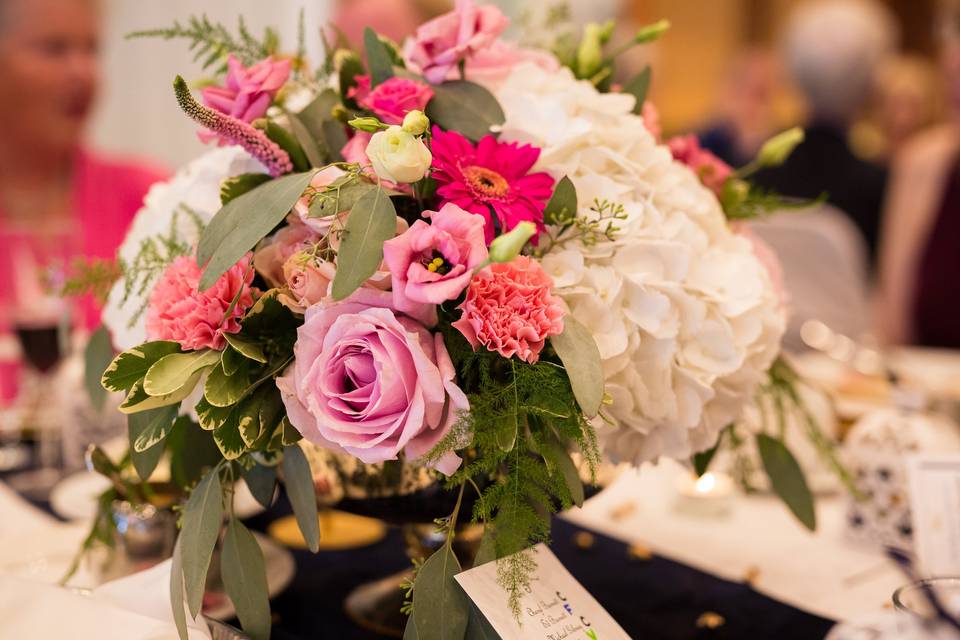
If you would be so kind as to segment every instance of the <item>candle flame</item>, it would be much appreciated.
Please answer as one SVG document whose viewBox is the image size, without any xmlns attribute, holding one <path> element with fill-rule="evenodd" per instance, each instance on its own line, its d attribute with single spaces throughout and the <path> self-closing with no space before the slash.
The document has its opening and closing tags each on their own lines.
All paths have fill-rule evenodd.
<svg viewBox="0 0 960 640">
<path fill-rule="evenodd" d="M 716 478 L 713 473 L 708 472 L 698 478 L 695 484 L 695 492 L 704 494 L 709 493 L 716 487 Z"/>
</svg>

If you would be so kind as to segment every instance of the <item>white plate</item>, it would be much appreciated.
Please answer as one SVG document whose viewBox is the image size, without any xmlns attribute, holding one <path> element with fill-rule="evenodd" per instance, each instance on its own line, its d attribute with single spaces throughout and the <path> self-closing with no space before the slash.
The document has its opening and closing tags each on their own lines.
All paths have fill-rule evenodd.
<svg viewBox="0 0 960 640">
<path fill-rule="evenodd" d="M 99 473 L 84 471 L 66 477 L 55 486 L 50 495 L 50 505 L 54 513 L 67 520 L 88 520 L 93 518 L 96 512 L 98 496 L 109 487 L 109 481 Z M 263 511 L 263 507 L 257 502 L 250 492 L 245 482 L 242 480 L 237 483 L 234 498 L 234 511 L 241 519 L 251 517 Z"/>
<path fill-rule="evenodd" d="M 259 532 L 253 533 L 263 552 L 267 577 L 268 597 L 273 598 L 287 588 L 295 575 L 296 570 L 294 558 L 291 552 Z M 235 610 L 229 598 L 224 596 L 222 604 L 216 607 L 204 610 L 204 615 L 217 620 L 227 620 L 235 617 Z"/>
</svg>

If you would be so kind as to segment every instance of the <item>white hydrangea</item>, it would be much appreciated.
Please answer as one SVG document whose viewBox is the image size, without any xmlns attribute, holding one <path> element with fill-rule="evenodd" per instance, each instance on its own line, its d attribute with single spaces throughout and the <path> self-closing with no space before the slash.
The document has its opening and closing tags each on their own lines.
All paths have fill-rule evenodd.
<svg viewBox="0 0 960 640">
<path fill-rule="evenodd" d="M 542 261 L 572 314 L 594 334 L 604 363 L 606 389 L 614 402 L 604 410 L 616 425 L 596 424 L 610 457 L 638 463 L 664 456 L 682 458 L 711 446 L 720 430 L 740 415 L 778 352 L 785 320 L 767 272 L 752 252 L 751 242 L 731 232 L 716 198 L 689 169 L 673 160 L 667 148 L 657 144 L 638 116 L 631 114 L 635 98 L 622 94 L 600 94 L 587 82 L 577 81 L 567 68 L 552 73 L 531 65 L 520 65 L 499 86 L 491 86 L 506 114 L 501 139 L 533 144 L 543 149 L 536 169 L 550 172 L 557 180 L 566 174 L 575 184 L 581 216 L 597 215 L 589 209 L 595 200 L 621 204 L 626 217 L 614 239 L 587 246 L 574 239 L 549 252 Z"/>
<path fill-rule="evenodd" d="M 127 264 L 134 260 L 145 240 L 168 235 L 175 220 L 177 240 L 193 245 L 198 241 L 195 224 L 188 215 L 176 214 L 184 205 L 207 223 L 220 208 L 220 184 L 225 178 L 245 173 L 265 173 L 266 169 L 239 146 L 227 146 L 207 152 L 184 167 L 171 180 L 153 185 L 145 197 L 143 205 L 136 215 L 118 253 L 121 260 Z M 110 332 L 115 347 L 123 351 L 146 341 L 144 313 L 139 314 L 152 287 L 147 287 L 142 293 L 135 289 L 124 300 L 125 286 L 122 278 L 111 290 L 103 314 L 103 322 Z"/>
</svg>

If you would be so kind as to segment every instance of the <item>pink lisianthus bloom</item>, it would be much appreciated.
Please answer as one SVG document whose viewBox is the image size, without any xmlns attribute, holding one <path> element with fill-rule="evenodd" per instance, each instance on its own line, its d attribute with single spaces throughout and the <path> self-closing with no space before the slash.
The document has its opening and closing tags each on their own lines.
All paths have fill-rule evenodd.
<svg viewBox="0 0 960 640">
<path fill-rule="evenodd" d="M 450 202 L 468 211 L 483 216 L 486 222 L 485 241 L 489 244 L 497 234 L 497 226 L 502 234 L 511 230 L 521 221 L 532 221 L 539 229 L 543 229 L 543 211 L 553 191 L 554 179 L 547 173 L 528 173 L 540 156 L 540 149 L 532 146 L 498 142 L 493 135 L 483 136 L 475 146 L 461 134 L 453 131 L 445 132 L 434 126 L 431 147 L 434 171 L 431 176 L 438 182 L 437 194 L 444 204 Z"/>
<path fill-rule="evenodd" d="M 275 287 L 283 286 L 286 281 L 284 274 L 284 265 L 291 256 L 300 252 L 307 247 L 320 241 L 322 236 L 305 224 L 296 215 L 288 215 L 287 220 L 288 224 L 262 243 L 254 254 L 253 263 L 256 270 L 267 282 L 270 286 Z"/>
<path fill-rule="evenodd" d="M 146 321 L 146 332 L 149 340 L 170 340 L 178 343 L 186 350 L 197 350 L 207 348 L 222 350 L 226 343 L 224 334 L 240 332 L 240 320 L 253 302 L 254 289 L 250 287 L 255 271 L 250 267 L 252 255 L 248 254 L 223 274 L 208 291 L 198 291 L 198 285 L 202 271 L 193 256 L 182 256 L 175 259 L 158 280 L 149 298 Z M 236 305 L 227 313 L 234 299 L 238 299 Z"/>
<path fill-rule="evenodd" d="M 466 299 L 457 308 L 463 312 L 461 318 L 453 323 L 475 350 L 481 345 L 509 359 L 515 355 L 520 359 L 532 364 L 537 362 L 546 339 L 563 331 L 563 318 L 566 312 L 563 302 L 551 293 L 553 282 L 537 261 L 525 256 L 519 256 L 510 262 L 493 264 L 474 277 L 467 290 Z"/>
<path fill-rule="evenodd" d="M 442 82 L 461 60 L 467 60 L 479 51 L 491 45 L 507 26 L 509 19 L 494 5 L 475 6 L 472 0 L 457 0 L 454 10 L 427 22 L 420 26 L 414 35 L 405 42 L 403 54 L 409 69 L 422 73 L 428 82 L 435 84 Z"/>
<path fill-rule="evenodd" d="M 695 172 L 703 184 L 717 195 L 721 193 L 724 184 L 733 172 L 732 168 L 711 152 L 701 147 L 696 136 L 692 134 L 684 136 L 677 136 L 670 139 L 667 144 L 674 159 L 686 165 Z"/>
<path fill-rule="evenodd" d="M 424 110 L 434 93 L 429 85 L 412 79 L 397 77 L 389 78 L 372 89 L 370 75 L 355 76 L 356 85 L 348 90 L 347 97 L 355 99 L 360 106 L 372 112 L 385 124 L 401 124 L 405 115 L 412 110 Z"/>
<path fill-rule="evenodd" d="M 433 335 L 419 322 L 390 308 L 390 293 L 361 289 L 342 303 L 313 305 L 307 309 L 294 349 L 294 362 L 277 382 L 290 422 L 308 441 L 333 450 L 348 453 L 368 464 L 397 459 L 401 453 L 411 462 L 429 453 L 469 406 L 468 398 L 456 384 L 454 368 L 440 334 Z M 447 476 L 456 471 L 462 460 L 451 450 L 433 464 Z"/>
<path fill-rule="evenodd" d="M 287 81 L 291 68 L 291 59 L 275 60 L 270 56 L 248 68 L 244 67 L 235 55 L 230 54 L 227 61 L 228 68 L 225 86 L 210 86 L 202 90 L 203 100 L 208 107 L 248 123 L 265 115 L 276 94 Z M 209 132 L 199 132 L 200 139 L 205 143 L 218 137 L 214 134 Z M 221 145 L 226 143 L 221 139 Z"/>
<path fill-rule="evenodd" d="M 468 285 L 475 269 L 487 259 L 488 254 L 484 238 L 484 218 L 468 212 L 453 204 L 447 203 L 437 212 L 424 212 L 424 216 L 430 218 L 431 224 L 418 220 L 404 233 L 384 243 L 384 261 L 393 276 L 392 290 L 394 308 L 404 310 L 417 303 L 439 304 L 456 298 Z"/>
<path fill-rule="evenodd" d="M 470 81 L 483 84 L 498 83 L 505 79 L 515 67 L 523 63 L 532 63 L 547 72 L 556 72 L 561 65 L 555 56 L 543 50 L 524 48 L 512 42 L 497 39 L 487 47 L 478 50 L 467 60 L 465 68 L 466 78 Z M 452 69 L 447 79 L 455 79 L 458 73 Z"/>
<path fill-rule="evenodd" d="M 319 217 L 310 217 L 309 212 L 310 205 L 314 198 L 316 192 L 330 185 L 339 178 L 347 174 L 337 166 L 329 166 L 318 172 L 311 180 L 309 187 L 296 203 L 293 210 L 302 223 L 318 234 L 324 235 L 328 232 L 333 220 L 333 216 Z"/>
</svg>

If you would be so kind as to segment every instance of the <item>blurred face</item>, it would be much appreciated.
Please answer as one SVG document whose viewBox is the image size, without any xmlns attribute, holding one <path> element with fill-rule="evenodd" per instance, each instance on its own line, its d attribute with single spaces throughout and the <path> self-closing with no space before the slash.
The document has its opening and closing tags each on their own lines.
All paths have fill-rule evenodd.
<svg viewBox="0 0 960 640">
<path fill-rule="evenodd" d="M 97 52 L 99 32 L 95 0 L 0 0 L 0 86 L 7 98 L 0 100 L 0 121 L 5 123 L 3 139 L 26 150 L 55 151 L 69 150 L 78 143 L 86 119 L 90 112 L 98 85 Z"/>
</svg>

